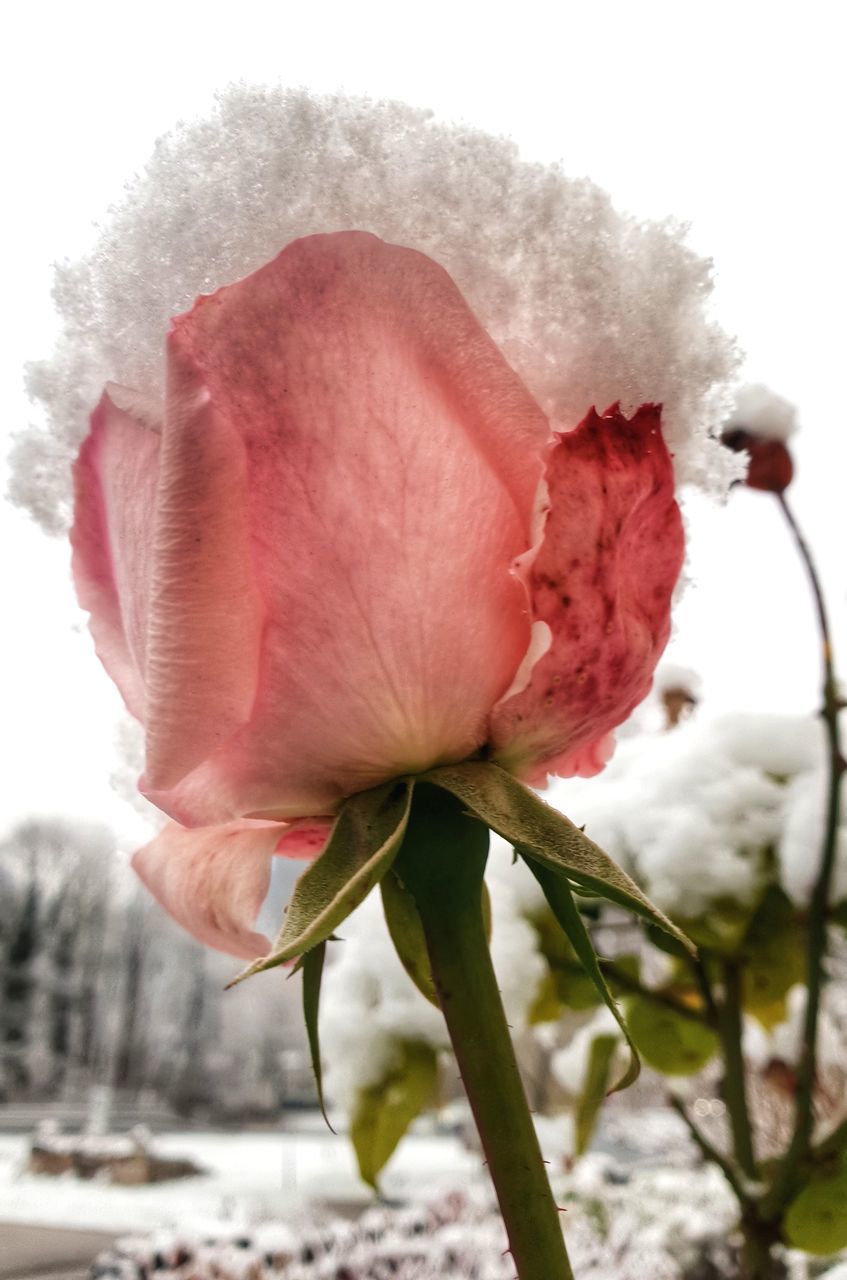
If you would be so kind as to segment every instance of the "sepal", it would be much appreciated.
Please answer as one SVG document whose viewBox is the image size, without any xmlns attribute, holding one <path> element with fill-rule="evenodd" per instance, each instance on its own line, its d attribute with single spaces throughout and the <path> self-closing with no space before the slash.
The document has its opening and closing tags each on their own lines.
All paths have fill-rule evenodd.
<svg viewBox="0 0 847 1280">
<path fill-rule="evenodd" d="M 521 855 L 532 864 L 541 864 L 582 889 L 620 905 L 660 927 L 695 954 L 694 945 L 646 896 L 632 879 L 579 828 L 495 763 L 467 762 L 433 769 L 420 778 L 454 794 L 469 812 L 520 850 Z"/>
<path fill-rule="evenodd" d="M 567 881 L 540 863 L 525 856 L 525 861 L 541 887 L 550 908 L 600 997 L 617 1022 L 628 1046 L 630 1058 L 626 1071 L 609 1091 L 614 1092 L 627 1088 L 634 1083 L 640 1073 L 641 1061 L 623 1016 L 601 970 L 594 947 Z M 607 1061 L 611 1070 L 611 1055 Z"/>
<path fill-rule="evenodd" d="M 386 874 L 400 847 L 407 828 L 413 784 L 407 780 L 397 780 L 352 796 L 345 801 L 334 824 L 324 851 L 297 881 L 282 928 L 269 954 L 256 960 L 228 985 L 234 985 L 256 973 L 273 968 L 299 956 L 326 941 Z"/>
</svg>

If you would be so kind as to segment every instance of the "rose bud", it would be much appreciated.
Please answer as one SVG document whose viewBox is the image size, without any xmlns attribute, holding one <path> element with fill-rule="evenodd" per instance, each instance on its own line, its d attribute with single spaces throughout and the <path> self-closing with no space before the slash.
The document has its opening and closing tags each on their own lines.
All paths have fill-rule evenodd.
<svg viewBox="0 0 847 1280">
<path fill-rule="evenodd" d="M 669 633 L 670 600 L 683 560 L 683 532 L 657 406 L 645 405 L 628 419 L 617 407 L 552 427 L 541 409 L 474 316 L 447 273 L 428 257 L 355 231 L 298 239 L 257 272 L 200 300 L 172 323 L 166 345 L 167 379 L 164 405 L 151 405 L 148 392 L 108 385 L 75 467 L 74 575 L 100 657 L 146 733 L 146 767 L 140 790 L 176 821 L 136 856 L 136 867 L 153 892 L 198 937 L 237 954 L 255 955 L 258 937 L 250 931 L 276 852 L 314 853 L 344 798 L 396 777 L 476 756 L 494 760 L 526 781 L 543 784 L 548 773 L 590 775 L 604 766 L 614 730 L 646 694 Z"/>
<path fill-rule="evenodd" d="M 791 403 L 759 384 L 752 384 L 739 391 L 734 411 L 726 423 L 721 438 L 723 444 L 734 452 L 745 452 L 750 456 L 745 482 L 751 488 L 780 494 L 788 487 L 793 477 L 793 460 L 785 442 L 796 429 L 796 409 Z"/>
</svg>

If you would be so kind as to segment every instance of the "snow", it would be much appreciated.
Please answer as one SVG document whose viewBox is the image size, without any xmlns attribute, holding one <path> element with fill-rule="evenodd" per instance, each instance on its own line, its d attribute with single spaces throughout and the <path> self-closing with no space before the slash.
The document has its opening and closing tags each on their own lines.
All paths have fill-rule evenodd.
<svg viewBox="0 0 847 1280">
<path fill-rule="evenodd" d="M 512 142 L 465 127 L 437 124 L 429 113 L 399 104 L 241 85 L 222 92 L 212 118 L 181 125 L 159 140 L 147 169 L 128 184 L 125 197 L 105 220 L 99 242 L 89 256 L 56 270 L 55 299 L 64 332 L 54 356 L 30 368 L 29 390 L 46 411 L 45 429 L 34 428 L 19 439 L 14 494 L 47 527 L 57 531 L 68 523 L 69 465 L 105 381 L 115 380 L 154 398 L 162 395 L 162 343 L 170 318 L 190 307 L 197 295 L 244 276 L 275 256 L 286 243 L 303 234 L 357 227 L 427 252 L 449 271 L 490 333 L 559 428 L 574 427 L 593 403 L 600 411 L 618 399 L 627 410 L 646 400 L 663 402 L 666 434 L 681 479 L 723 491 L 741 464 L 714 440 L 728 408 L 726 388 L 738 362 L 734 346 L 708 316 L 712 265 L 686 247 L 684 229 L 671 222 L 641 223 L 616 211 L 605 193 L 587 180 L 569 180 L 558 167 L 524 162 Z"/>
<path fill-rule="evenodd" d="M 70 1177 L 48 1178 L 23 1173 L 29 1146 L 28 1137 L 0 1135 L 0 1221 L 122 1232 L 139 1232 L 191 1224 L 197 1230 L 205 1223 L 243 1225 L 293 1213 L 312 1203 L 366 1206 L 374 1198 L 358 1177 L 350 1140 L 327 1132 L 315 1134 L 274 1132 L 239 1134 L 187 1132 L 156 1135 L 156 1153 L 162 1157 L 190 1158 L 207 1171 L 203 1176 L 144 1186 L 122 1187 L 96 1181 L 86 1182 Z M 413 1132 L 407 1136 L 382 1176 L 383 1193 L 390 1199 L 419 1199 L 424 1187 L 432 1193 L 474 1175 L 480 1162 L 454 1138 Z"/>
<path fill-rule="evenodd" d="M 777 848 L 779 880 L 798 905 L 808 900 L 821 846 L 826 783 L 823 725 L 818 717 L 739 713 L 710 720 L 694 718 L 665 733 L 643 734 L 623 740 L 603 775 L 591 780 L 559 780 L 546 796 L 633 874 L 659 907 L 679 916 L 696 916 L 724 896 L 750 903 L 772 872 L 767 865 L 766 849 Z M 834 902 L 847 894 L 847 832 L 841 827 Z"/>
<path fill-rule="evenodd" d="M 772 1059 L 795 1065 L 800 1059 L 807 997 L 807 988 L 797 983 L 787 994 L 787 1017 L 768 1031 L 756 1019 L 746 1018 L 744 1026 L 744 1055 L 754 1067 L 765 1068 Z M 819 1013 L 817 1055 L 821 1068 L 831 1067 L 843 1072 L 845 1044 L 843 1020 L 844 991 L 830 985 L 823 988 Z"/>
<path fill-rule="evenodd" d="M 397 956 L 384 921 L 379 891 L 372 893 L 339 930 L 341 942 L 330 945 L 330 961 L 322 985 L 320 1019 L 322 1053 L 325 1061 L 325 1086 L 328 1096 L 345 1110 L 352 1111 L 359 1090 L 380 1082 L 392 1068 L 400 1040 L 422 1041 L 436 1049 L 446 1049 L 450 1043 L 441 1013 L 422 996 L 408 977 Z"/>
<path fill-rule="evenodd" d="M 742 430 L 757 438 L 783 442 L 787 441 L 797 430 L 797 409 L 793 404 L 764 385 L 756 383 L 743 386 L 738 392 L 733 410 L 725 424 L 724 431 Z"/>
<path fill-rule="evenodd" d="M 818 869 L 819 859 L 810 855 L 810 851 L 820 850 L 823 845 L 826 807 L 829 787 L 829 778 L 821 770 L 800 774 L 788 784 L 786 798 L 786 819 L 779 845 L 782 883 L 790 897 L 798 903 L 807 903 L 811 896 Z M 847 784 L 842 783 L 841 815 L 842 821 L 837 834 L 836 860 L 833 878 L 832 901 L 837 903 L 847 897 Z"/>
<path fill-rule="evenodd" d="M 154 1251 L 175 1260 L 180 1248 L 196 1249 L 197 1239 L 219 1240 L 218 1248 L 197 1249 L 199 1265 L 188 1273 L 194 1277 L 251 1275 L 269 1279 L 283 1273 L 292 1280 L 338 1280 L 338 1263 L 354 1280 L 381 1280 L 386 1274 L 405 1280 L 430 1280 L 437 1275 L 454 1280 L 507 1280 L 511 1276 L 501 1224 L 495 1211 L 490 1187 L 480 1178 L 465 1174 L 460 1190 L 434 1194 L 425 1179 L 415 1184 L 413 1202 L 403 1209 L 371 1208 L 353 1223 L 306 1213 L 256 1225 L 242 1223 L 190 1225 L 125 1244 L 119 1252 L 143 1265 Z M 565 1235 L 577 1275 L 592 1280 L 637 1280 L 648 1270 L 655 1276 L 678 1280 L 707 1257 L 716 1274 L 732 1274 L 734 1260 L 730 1252 L 736 1207 L 720 1172 L 713 1168 L 692 1167 L 693 1150 L 677 1117 L 664 1110 L 622 1118 L 629 1152 L 645 1154 L 636 1167 L 600 1152 L 587 1156 L 566 1176 L 553 1171 L 557 1202 L 562 1205 Z M 224 1268 L 243 1264 L 244 1270 L 214 1271 L 212 1262 Z M 298 1247 L 292 1261 L 285 1261 L 294 1241 Z M 136 1277 L 140 1271 L 130 1268 L 116 1273 Z M 670 1156 L 672 1168 L 660 1163 Z"/>
</svg>

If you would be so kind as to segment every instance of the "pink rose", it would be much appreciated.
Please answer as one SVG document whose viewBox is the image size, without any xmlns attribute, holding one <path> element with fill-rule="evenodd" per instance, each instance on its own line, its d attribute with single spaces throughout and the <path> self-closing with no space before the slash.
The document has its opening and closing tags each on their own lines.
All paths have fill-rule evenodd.
<svg viewBox="0 0 847 1280">
<path fill-rule="evenodd" d="M 146 734 L 146 769 L 140 789 L 176 822 L 135 857 L 140 875 L 183 924 L 212 945 L 251 956 L 265 940 L 250 931 L 276 852 L 308 853 L 318 848 L 329 821 L 280 825 L 333 813 L 345 797 L 399 775 L 483 753 L 530 782 L 542 783 L 547 772 L 593 774 L 609 756 L 610 733 L 644 696 L 668 636 L 670 600 L 682 561 L 683 537 L 658 407 L 644 406 L 628 421 L 616 407 L 558 434 L 477 321 L 447 274 L 427 257 L 364 233 L 348 232 L 296 240 L 260 271 L 205 298 L 173 322 L 166 341 L 167 394 L 159 411 L 139 392 L 107 386 L 76 464 L 75 578 L 99 655 Z"/>
</svg>

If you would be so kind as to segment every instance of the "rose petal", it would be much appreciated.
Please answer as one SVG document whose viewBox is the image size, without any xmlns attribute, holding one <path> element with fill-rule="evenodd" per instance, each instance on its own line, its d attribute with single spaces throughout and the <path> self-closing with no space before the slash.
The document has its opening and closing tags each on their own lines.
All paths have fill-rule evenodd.
<svg viewBox="0 0 847 1280">
<path fill-rule="evenodd" d="M 275 849 L 276 855 L 296 859 L 311 860 L 319 856 L 325 845 L 335 820 L 332 816 L 299 819 L 281 828 L 282 833 Z"/>
<path fill-rule="evenodd" d="M 90 433 L 83 445 L 74 468 L 76 497 L 75 520 L 71 535 L 74 577 L 80 605 L 91 613 L 90 625 L 98 656 L 117 685 L 131 713 L 143 720 L 145 703 L 144 683 L 152 536 L 152 517 L 159 464 L 160 436 L 149 414 L 140 414 L 134 392 L 110 384 L 92 416 Z"/>
<path fill-rule="evenodd" d="M 628 422 L 616 405 L 600 418 L 593 409 L 577 429 L 561 435 L 550 457 L 546 476 L 551 505 L 542 545 L 529 573 L 534 619 L 547 623 L 553 636 L 551 646 L 535 665 L 526 689 L 497 706 L 492 721 L 492 739 L 502 764 L 538 785 L 548 773 L 592 775 L 601 769 L 610 753 L 609 732 L 626 718 L 648 692 L 656 663 L 669 637 L 671 596 L 682 565 L 684 548 L 681 517 L 675 500 L 671 460 L 661 435 L 659 406 L 645 405 Z"/>
<path fill-rule="evenodd" d="M 256 690 L 263 609 L 255 582 L 248 526 L 247 458 L 237 431 L 214 409 L 205 385 L 172 342 L 156 514 L 147 673 L 146 748 L 146 787 L 167 789 L 226 742 L 249 717 Z"/>
<path fill-rule="evenodd" d="M 201 942 L 226 953 L 249 959 L 265 954 L 270 948 L 269 939 L 251 929 L 269 890 L 272 857 L 286 829 L 277 823 L 241 822 L 221 826 L 188 830 L 172 822 L 133 856 L 132 865 L 142 881 L 174 919 Z"/>
<path fill-rule="evenodd" d="M 148 789 L 155 802 L 191 825 L 241 814 L 290 817 L 334 810 L 341 798 L 403 772 L 465 757 L 484 741 L 490 708 L 508 687 L 530 640 L 526 593 L 509 568 L 528 547 L 548 425 L 543 414 L 472 315 L 447 274 L 428 258 L 359 232 L 298 240 L 258 273 L 201 301 L 175 323 L 169 347 L 173 387 L 191 380 L 208 392 L 213 431 L 239 440 L 247 458 L 246 488 L 239 477 L 225 503 L 202 503 L 207 540 L 217 547 L 233 520 L 249 519 L 250 550 L 233 558 L 245 578 L 254 571 L 266 612 L 256 696 L 248 725 L 173 790 Z M 168 482 L 190 507 L 198 476 L 206 475 L 207 430 L 167 457 Z M 193 735 L 196 707 L 177 668 L 179 632 L 171 641 L 167 712 L 174 734 Z M 211 599 L 190 612 L 191 626 L 203 630 Z M 174 565 L 174 584 L 200 571 Z M 222 599 L 236 603 L 232 585 Z"/>
</svg>

